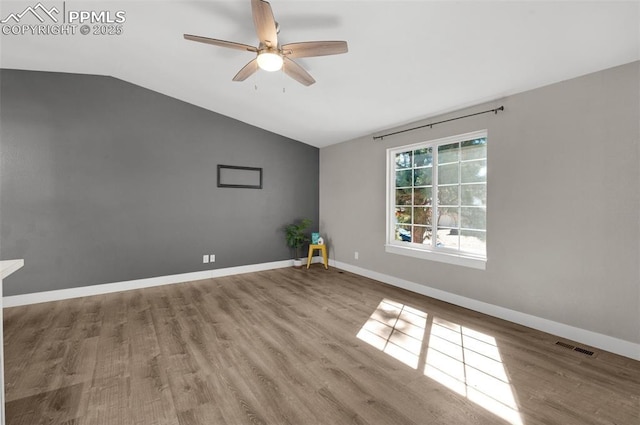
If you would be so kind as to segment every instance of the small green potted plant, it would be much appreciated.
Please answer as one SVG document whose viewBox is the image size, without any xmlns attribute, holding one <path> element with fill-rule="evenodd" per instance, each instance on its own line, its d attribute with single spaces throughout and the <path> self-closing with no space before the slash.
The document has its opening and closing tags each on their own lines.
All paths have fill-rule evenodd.
<svg viewBox="0 0 640 425">
<path fill-rule="evenodd" d="M 286 243 L 291 249 L 295 256 L 293 260 L 294 262 L 294 267 L 302 267 L 301 248 L 309 241 L 309 237 L 305 234 L 305 230 L 309 227 L 312 222 L 311 220 L 305 218 L 296 223 L 289 224 L 285 228 Z"/>
</svg>

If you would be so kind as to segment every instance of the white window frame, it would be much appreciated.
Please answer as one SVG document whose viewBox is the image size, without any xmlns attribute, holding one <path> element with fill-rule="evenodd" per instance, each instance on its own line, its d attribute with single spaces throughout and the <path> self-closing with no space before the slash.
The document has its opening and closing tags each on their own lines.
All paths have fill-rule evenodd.
<svg viewBox="0 0 640 425">
<path fill-rule="evenodd" d="M 479 255 L 446 248 L 395 240 L 395 186 L 396 182 L 395 167 L 396 169 L 395 158 L 396 153 L 432 146 L 437 153 L 437 146 L 481 138 L 489 138 L 487 129 L 468 133 L 427 141 L 387 149 L 386 216 L 386 241 L 385 248 L 386 252 L 418 258 L 485 270 L 487 259 L 486 255 Z M 433 174 L 433 181 L 434 199 L 437 183 L 437 159 L 434 159 Z M 437 212 L 437 198 L 433 209 Z M 438 233 L 436 225 L 433 233 Z M 436 153 L 433 158 L 438 158 Z"/>
</svg>

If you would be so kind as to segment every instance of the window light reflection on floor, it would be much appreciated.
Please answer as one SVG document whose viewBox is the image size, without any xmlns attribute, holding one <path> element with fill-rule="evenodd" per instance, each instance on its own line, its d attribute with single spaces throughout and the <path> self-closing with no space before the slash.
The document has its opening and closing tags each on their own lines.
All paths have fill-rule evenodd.
<svg viewBox="0 0 640 425">
<path fill-rule="evenodd" d="M 358 334 L 357 337 L 411 367 L 417 370 L 427 318 L 426 313 L 387 299 L 383 299 Z"/>
<path fill-rule="evenodd" d="M 522 425 L 517 406 L 495 339 L 490 336 L 456 324 L 434 317 L 431 327 L 424 371 L 425 375 L 437 381 L 514 425 Z"/>
<path fill-rule="evenodd" d="M 477 404 L 513 425 L 523 425 L 509 380 L 502 362 L 495 338 L 460 325 L 436 317 L 432 317 L 422 311 L 388 299 L 383 299 L 357 335 L 358 338 L 409 366 L 415 369 L 423 368 L 425 375 Z"/>
</svg>

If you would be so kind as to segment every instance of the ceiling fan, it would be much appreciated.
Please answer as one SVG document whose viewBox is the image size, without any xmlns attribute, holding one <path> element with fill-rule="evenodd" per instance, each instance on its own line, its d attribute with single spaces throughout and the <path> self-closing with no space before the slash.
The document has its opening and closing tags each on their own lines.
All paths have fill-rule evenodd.
<svg viewBox="0 0 640 425">
<path fill-rule="evenodd" d="M 188 34 L 184 34 L 184 39 L 234 49 L 256 53 L 256 57 L 248 63 L 234 76 L 233 81 L 243 81 L 260 69 L 273 72 L 282 69 L 287 75 L 305 86 L 315 83 L 314 79 L 311 75 L 292 59 L 310 57 L 340 54 L 348 51 L 347 41 L 316 41 L 289 43 L 281 46 L 278 42 L 279 25 L 275 20 L 269 2 L 262 0 L 251 0 L 252 12 L 254 24 L 259 40 L 259 46 L 255 47 L 245 44 Z"/>
</svg>

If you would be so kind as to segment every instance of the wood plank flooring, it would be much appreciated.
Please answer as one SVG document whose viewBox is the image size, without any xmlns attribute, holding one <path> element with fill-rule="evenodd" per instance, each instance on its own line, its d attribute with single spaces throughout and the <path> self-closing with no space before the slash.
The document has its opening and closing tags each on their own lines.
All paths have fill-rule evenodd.
<svg viewBox="0 0 640 425">
<path fill-rule="evenodd" d="M 640 424 L 640 362 L 597 350 L 590 356 L 556 345 L 557 337 L 454 306 L 335 269 L 325 270 L 318 265 L 308 270 L 283 269 L 7 309 L 4 313 L 7 425 L 59 424 L 64 425 L 368 424 L 539 425 Z"/>
</svg>

